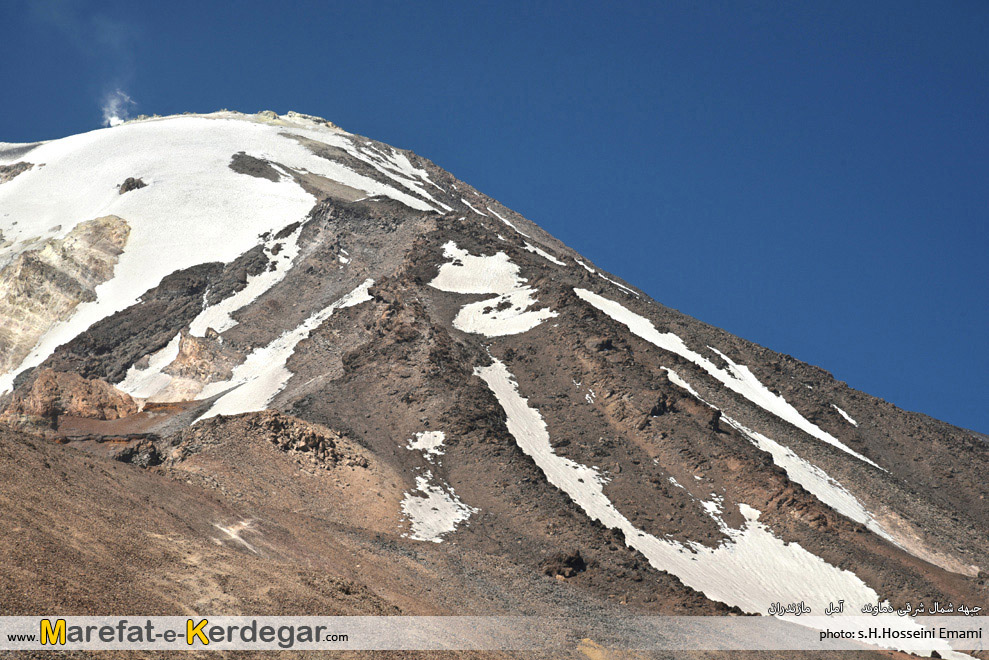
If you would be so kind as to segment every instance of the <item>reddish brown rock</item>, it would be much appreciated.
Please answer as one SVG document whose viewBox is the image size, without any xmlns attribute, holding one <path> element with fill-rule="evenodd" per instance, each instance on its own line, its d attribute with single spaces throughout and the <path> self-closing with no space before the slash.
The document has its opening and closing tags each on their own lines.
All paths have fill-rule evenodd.
<svg viewBox="0 0 989 660">
<path fill-rule="evenodd" d="M 127 394 L 102 380 L 88 380 L 76 374 L 43 369 L 38 374 L 30 388 L 17 392 L 0 418 L 0 423 L 21 427 L 57 428 L 59 417 L 66 415 L 101 420 L 114 420 L 136 413 L 138 408 L 134 400 Z"/>
</svg>

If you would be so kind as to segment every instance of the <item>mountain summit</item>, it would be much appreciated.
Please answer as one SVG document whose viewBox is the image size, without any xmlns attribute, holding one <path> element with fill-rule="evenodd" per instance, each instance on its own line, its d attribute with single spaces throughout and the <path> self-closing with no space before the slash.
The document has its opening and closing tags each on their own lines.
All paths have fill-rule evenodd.
<svg viewBox="0 0 989 660">
<path fill-rule="evenodd" d="M 0 533 L 19 542 L 2 544 L 0 564 L 14 583 L 3 597 L 4 613 L 125 612 L 530 614 L 767 612 L 773 603 L 802 601 L 821 614 L 829 602 L 985 601 L 988 457 L 984 438 L 853 390 L 823 370 L 746 341 L 670 309 L 576 253 L 528 220 L 414 153 L 360 137 L 312 115 L 220 112 L 145 119 L 49 142 L 0 145 L 0 462 Z"/>
</svg>

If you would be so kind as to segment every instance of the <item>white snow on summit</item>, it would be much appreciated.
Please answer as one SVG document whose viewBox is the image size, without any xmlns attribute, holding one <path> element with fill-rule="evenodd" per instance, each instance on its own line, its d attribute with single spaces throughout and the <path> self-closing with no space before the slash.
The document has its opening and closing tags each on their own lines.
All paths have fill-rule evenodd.
<svg viewBox="0 0 989 660">
<path fill-rule="evenodd" d="M 337 162 L 318 157 L 287 134 L 294 134 L 355 153 L 349 134 L 308 121 L 265 122 L 234 113 L 219 113 L 209 116 L 178 116 L 132 122 L 40 144 L 26 155 L 36 166 L 0 186 L 0 230 L 13 245 L 0 250 L 0 268 L 28 247 L 31 238 L 62 238 L 80 222 L 112 214 L 125 219 L 132 231 L 111 279 L 96 288 L 96 301 L 79 304 L 70 318 L 51 327 L 20 366 L 0 376 L 0 392 L 9 390 L 17 373 L 42 362 L 54 349 L 102 319 L 128 307 L 169 273 L 206 262 L 229 262 L 255 245 L 258 235 L 303 220 L 316 199 L 287 177 L 272 181 L 235 172 L 229 166 L 232 157 L 243 150 L 264 154 L 269 160 L 298 171 L 308 171 L 373 195 L 385 195 L 421 211 L 438 210 L 398 188 L 361 175 Z M 117 188 L 128 177 L 141 177 L 147 186 L 121 195 Z M 21 159 L 15 152 L 7 152 L 0 165 Z"/>
<path fill-rule="evenodd" d="M 353 155 L 359 158 L 381 173 L 409 189 L 426 198 L 446 211 L 452 211 L 450 207 L 433 198 L 428 192 L 421 187 L 420 182 L 426 182 L 441 190 L 443 190 L 430 179 L 427 172 L 415 167 L 402 153 L 387 154 L 376 148 L 370 142 L 362 146 L 347 151 Z"/>
</svg>

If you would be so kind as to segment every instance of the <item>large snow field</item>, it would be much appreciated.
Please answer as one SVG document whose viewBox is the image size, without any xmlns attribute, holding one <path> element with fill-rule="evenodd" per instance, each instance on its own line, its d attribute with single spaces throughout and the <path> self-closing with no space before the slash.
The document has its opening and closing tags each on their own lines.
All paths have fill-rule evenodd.
<svg viewBox="0 0 989 660">
<path fill-rule="evenodd" d="M 316 200 L 287 176 L 275 181 L 235 173 L 229 166 L 232 156 L 241 151 L 298 170 L 308 171 L 374 195 L 386 195 L 418 210 L 439 210 L 393 186 L 361 175 L 340 164 L 314 155 L 286 133 L 293 133 L 359 154 L 346 133 L 305 122 L 297 124 L 260 122 L 227 113 L 212 117 L 182 116 L 135 122 L 43 143 L 24 156 L 36 166 L 0 186 L 0 230 L 13 244 L 0 252 L 0 267 L 30 245 L 30 239 L 62 237 L 81 221 L 113 214 L 125 219 L 132 231 L 111 279 L 96 288 L 97 300 L 79 305 L 70 317 L 49 330 L 19 368 L 0 376 L 0 391 L 8 391 L 17 372 L 40 363 L 55 349 L 96 322 L 137 302 L 138 297 L 172 272 L 210 261 L 228 262 L 258 244 L 259 236 L 303 219 Z M 128 177 L 140 177 L 148 186 L 120 195 L 117 187 Z"/>
</svg>

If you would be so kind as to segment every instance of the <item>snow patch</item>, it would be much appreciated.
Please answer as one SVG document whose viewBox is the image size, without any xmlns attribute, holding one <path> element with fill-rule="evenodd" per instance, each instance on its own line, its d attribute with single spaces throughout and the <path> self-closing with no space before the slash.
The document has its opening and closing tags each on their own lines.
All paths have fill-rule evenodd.
<svg viewBox="0 0 989 660">
<path fill-rule="evenodd" d="M 524 287 L 493 298 L 464 305 L 453 321 L 453 326 L 465 332 L 480 334 L 489 337 L 519 334 L 534 328 L 547 319 L 557 316 L 556 312 L 548 308 L 533 310 L 528 309 L 537 302 L 534 289 Z"/>
<path fill-rule="evenodd" d="M 190 324 L 188 333 L 195 337 L 203 337 L 210 327 L 219 334 L 238 324 L 231 315 L 253 302 L 283 279 L 291 268 L 300 251 L 298 240 L 303 228 L 301 224 L 291 235 L 284 239 L 269 238 L 264 245 L 264 252 L 275 265 L 274 269 L 266 268 L 260 274 L 249 276 L 245 287 L 220 302 L 202 310 Z M 274 251 L 275 245 L 281 243 L 282 247 L 276 258 Z"/>
<path fill-rule="evenodd" d="M 782 397 L 772 393 L 753 375 L 747 366 L 737 364 L 717 349 L 708 347 L 728 363 L 728 370 L 723 370 L 706 358 L 688 348 L 681 338 L 673 332 L 660 333 L 649 320 L 629 310 L 619 303 L 603 297 L 585 289 L 575 288 L 575 292 L 580 298 L 627 327 L 632 333 L 659 348 L 676 354 L 694 363 L 731 390 L 810 435 L 877 468 L 882 469 L 873 461 L 853 450 L 806 419 Z"/>
<path fill-rule="evenodd" d="M 524 285 L 526 280 L 519 276 L 519 268 L 503 251 L 490 256 L 475 256 L 457 247 L 456 242 L 450 241 L 444 245 L 444 256 L 452 261 L 440 266 L 437 276 L 430 282 L 430 286 L 443 291 L 465 294 L 498 294 L 493 298 L 465 304 L 454 319 L 453 326 L 465 332 L 481 334 L 490 337 L 517 334 L 530 330 L 549 318 L 557 316 L 556 312 L 548 308 L 533 310 L 529 309 L 537 302 L 535 289 Z"/>
<path fill-rule="evenodd" d="M 17 373 L 41 363 L 57 346 L 64 344 L 98 321 L 130 306 L 169 273 L 207 262 L 229 262 L 256 245 L 258 235 L 304 219 L 317 200 L 292 180 L 272 181 L 235 172 L 229 166 L 232 156 L 248 147 L 293 170 L 311 172 L 373 195 L 385 195 L 422 212 L 434 210 L 429 204 L 390 185 L 359 174 L 340 163 L 316 156 L 292 137 L 282 135 L 286 127 L 223 114 L 210 117 L 183 116 L 128 123 L 40 144 L 32 150 L 32 161 L 46 164 L 27 171 L 0 187 L 0 230 L 13 245 L 0 250 L 0 267 L 29 246 L 24 241 L 61 225 L 54 238 L 66 236 L 79 222 L 113 214 L 127 221 L 132 231 L 111 279 L 96 288 L 96 300 L 78 305 L 70 318 L 50 329 L 19 367 L 0 377 L 0 392 L 9 390 Z M 349 136 L 335 129 L 298 127 L 292 132 L 335 147 L 352 147 Z M 127 177 L 141 177 L 148 186 L 120 195 L 117 188 Z"/>
<path fill-rule="evenodd" d="M 258 550 L 241 536 L 241 532 L 245 531 L 255 531 L 253 528 L 253 521 L 249 520 L 244 520 L 229 526 L 224 526 L 218 523 L 214 523 L 214 527 L 224 533 L 228 539 L 236 542 L 254 554 L 259 554 Z"/>
<path fill-rule="evenodd" d="M 169 385 L 173 377 L 161 371 L 170 364 L 178 357 L 181 340 L 181 333 L 178 333 L 166 346 L 150 355 L 148 366 L 144 369 L 140 369 L 131 364 L 123 381 L 117 385 L 118 389 L 134 397 L 143 398 L 148 398 Z"/>
<path fill-rule="evenodd" d="M 443 535 L 454 531 L 459 524 L 467 520 L 472 513 L 476 513 L 478 509 L 464 504 L 449 485 L 442 483 L 431 483 L 434 478 L 431 472 L 427 470 L 424 475 L 416 476 L 416 490 L 405 494 L 400 507 L 410 523 L 411 531 L 403 536 L 417 540 L 441 543 Z"/>
<path fill-rule="evenodd" d="M 596 274 L 598 272 L 586 264 L 586 263 L 579 259 L 575 258 L 574 260 L 587 271 L 592 274 Z"/>
<path fill-rule="evenodd" d="M 557 265 L 565 266 L 566 264 L 540 248 L 532 245 L 525 241 L 525 249 L 536 254 Z"/>
<path fill-rule="evenodd" d="M 445 440 L 445 434 L 441 431 L 418 432 L 414 438 L 409 440 L 406 448 L 410 450 L 416 450 L 421 451 L 424 457 L 431 462 L 437 457 L 442 456 L 444 452 L 442 448 Z"/>
<path fill-rule="evenodd" d="M 845 411 L 836 405 L 831 403 L 832 406 L 847 422 L 856 427 L 858 427 L 858 423 Z"/>
<path fill-rule="evenodd" d="M 476 214 L 483 216 L 488 217 L 487 214 L 484 213 L 478 210 L 471 205 L 466 199 L 462 198 L 461 197 L 461 201 Z"/>
<path fill-rule="evenodd" d="M 722 519 L 724 497 L 711 493 L 712 499 L 708 501 L 700 501 L 702 507 L 709 516 L 718 523 L 720 529 L 724 532 L 728 533 L 729 529 Z"/>
<path fill-rule="evenodd" d="M 425 171 L 415 168 L 403 154 L 387 154 L 374 147 L 370 142 L 363 147 L 353 146 L 344 149 L 351 155 L 361 160 L 400 185 L 426 198 L 446 211 L 452 211 L 451 207 L 441 203 L 424 190 L 416 180 L 427 182 L 439 188 L 436 184 L 431 181 Z M 431 209 L 440 212 L 436 207 Z"/>
<path fill-rule="evenodd" d="M 452 261 L 440 266 L 438 274 L 429 285 L 443 291 L 466 294 L 505 293 L 516 288 L 524 281 L 519 278 L 519 267 L 511 261 L 506 253 L 500 252 L 490 256 L 475 256 L 457 246 L 455 242 L 449 241 L 444 246 L 444 256 Z"/>
<path fill-rule="evenodd" d="M 616 286 L 625 292 L 632 295 L 636 297 L 640 297 L 638 293 L 630 288 L 611 278 L 610 278 L 599 272 L 598 276 Z"/>
<path fill-rule="evenodd" d="M 521 230 L 514 224 L 505 218 L 489 207 L 486 207 L 494 216 L 521 235 L 527 238 L 530 236 Z"/>
<path fill-rule="evenodd" d="M 592 274 L 596 274 L 601 278 L 618 287 L 625 292 L 635 296 L 636 297 L 640 297 L 637 292 L 613 279 L 606 276 L 602 273 L 591 267 L 580 259 L 575 258 L 574 260 L 587 271 Z"/>
</svg>

